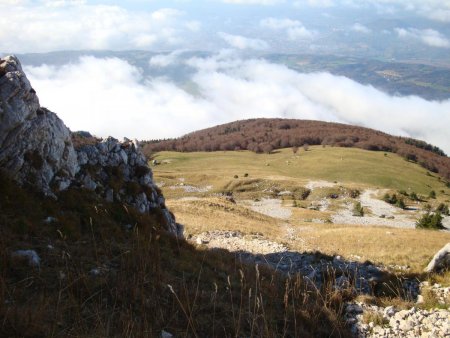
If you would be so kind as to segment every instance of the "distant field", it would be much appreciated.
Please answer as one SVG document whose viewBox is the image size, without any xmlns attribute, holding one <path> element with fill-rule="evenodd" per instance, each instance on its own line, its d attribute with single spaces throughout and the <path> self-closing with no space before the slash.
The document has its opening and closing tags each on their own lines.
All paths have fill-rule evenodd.
<svg viewBox="0 0 450 338">
<path fill-rule="evenodd" d="M 450 192 L 436 176 L 428 176 L 426 170 L 416 164 L 406 161 L 395 154 L 369 151 L 353 148 L 344 148 L 315 146 L 306 151 L 301 148 L 295 156 L 291 149 L 283 149 L 272 154 L 257 154 L 247 151 L 211 152 L 212 153 L 197 152 L 191 153 L 161 152 L 156 155 L 155 159 L 164 164 L 154 167 L 156 177 L 166 174 L 182 173 L 190 179 L 192 183 L 200 184 L 204 182 L 213 185 L 214 189 L 219 189 L 228 182 L 234 180 L 234 174 L 242 178 L 246 172 L 250 178 L 297 179 L 301 183 L 310 180 L 316 180 L 337 181 L 344 184 L 352 184 L 397 190 L 413 191 L 417 193 L 427 195 L 432 190 Z"/>
</svg>

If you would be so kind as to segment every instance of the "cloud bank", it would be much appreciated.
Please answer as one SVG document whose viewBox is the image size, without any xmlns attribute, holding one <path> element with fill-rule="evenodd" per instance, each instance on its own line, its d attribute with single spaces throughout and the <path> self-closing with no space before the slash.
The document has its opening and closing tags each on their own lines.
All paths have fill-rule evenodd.
<svg viewBox="0 0 450 338">
<path fill-rule="evenodd" d="M 254 39 L 245 37 L 240 35 L 236 35 L 228 34 L 223 32 L 219 32 L 218 35 L 229 45 L 234 48 L 241 49 L 265 50 L 269 48 L 269 44 L 263 40 L 259 39 Z"/>
<path fill-rule="evenodd" d="M 167 47 L 178 45 L 182 40 L 182 36 L 199 30 L 201 26 L 199 22 L 185 19 L 183 11 L 170 8 L 163 8 L 153 11 L 141 12 L 131 11 L 119 6 L 105 5 L 89 5 L 84 1 L 75 0 L 69 1 L 41 1 L 36 4 L 21 1 L 14 5 L 9 5 L 2 0 L 0 4 L 0 11 L 2 15 L 0 22 L 0 50 L 17 53 L 26 52 L 43 52 L 57 50 L 127 49 L 144 49 L 159 46 Z"/>
<path fill-rule="evenodd" d="M 185 62 L 196 70 L 190 81 L 196 88 L 197 95 L 190 94 L 166 79 L 154 78 L 145 79 L 139 69 L 118 58 L 102 59 L 86 56 L 79 59 L 78 63 L 59 66 L 26 67 L 26 71 L 41 100 L 41 104 L 58 113 L 72 130 L 88 130 L 100 136 L 130 137 L 144 139 L 176 137 L 188 132 L 239 119 L 263 117 L 299 118 L 342 122 L 370 127 L 398 135 L 410 136 L 422 139 L 439 146 L 450 154 L 450 141 L 447 128 L 450 124 L 450 101 L 432 102 L 416 97 L 392 97 L 369 86 L 364 86 L 344 77 L 334 76 L 328 73 L 300 74 L 283 66 L 269 63 L 263 60 L 243 60 L 228 51 L 211 58 L 192 58 Z"/>
<path fill-rule="evenodd" d="M 285 18 L 279 19 L 281 18 L 276 18 L 270 17 L 272 18 L 267 18 L 260 21 L 260 26 L 264 28 L 268 28 L 272 30 L 285 31 L 286 35 L 287 35 L 288 39 L 292 40 L 310 38 L 314 37 L 316 33 L 307 29 L 301 22 L 297 20 L 293 20 Z"/>
<path fill-rule="evenodd" d="M 396 28 L 395 30 L 400 38 L 410 38 L 418 40 L 425 44 L 433 47 L 446 48 L 450 48 L 450 40 L 445 37 L 444 35 L 437 31 L 432 29 L 428 29 L 420 30 L 412 28 L 405 29 L 403 28 Z"/>
</svg>

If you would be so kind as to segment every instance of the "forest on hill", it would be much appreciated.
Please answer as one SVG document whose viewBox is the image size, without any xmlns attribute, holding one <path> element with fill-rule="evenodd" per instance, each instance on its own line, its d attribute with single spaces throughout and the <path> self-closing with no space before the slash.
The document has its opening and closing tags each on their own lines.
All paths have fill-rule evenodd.
<svg viewBox="0 0 450 338">
<path fill-rule="evenodd" d="M 213 151 L 249 150 L 258 153 L 269 153 L 277 149 L 292 147 L 294 151 L 299 147 L 307 147 L 311 145 L 317 145 L 343 147 L 354 147 L 374 151 L 380 151 L 396 153 L 409 161 L 415 162 L 432 172 L 437 173 L 446 179 L 450 179 L 450 158 L 439 148 L 422 141 L 410 138 L 394 136 L 375 130 L 362 127 L 343 124 L 309 120 L 283 119 L 265 119 L 261 118 L 237 121 L 189 133 L 179 138 L 160 140 L 143 141 L 144 152 L 149 158 L 154 152 L 165 151 L 178 151 L 183 152 L 204 151 L 208 152 Z"/>
</svg>

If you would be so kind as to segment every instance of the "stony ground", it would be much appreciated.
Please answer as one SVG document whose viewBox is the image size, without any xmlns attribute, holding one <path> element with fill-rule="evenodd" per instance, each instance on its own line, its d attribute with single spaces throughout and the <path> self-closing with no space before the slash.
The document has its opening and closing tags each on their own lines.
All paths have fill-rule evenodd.
<svg viewBox="0 0 450 338">
<path fill-rule="evenodd" d="M 351 325 L 352 332 L 355 336 L 380 338 L 385 337 L 413 337 L 450 337 L 450 312 L 445 309 L 440 309 L 424 310 L 414 307 L 407 310 L 397 310 L 394 306 L 380 307 L 373 305 L 368 305 L 361 303 L 347 304 L 345 316 L 348 324 Z M 368 319 L 364 320 L 365 316 Z"/>
<path fill-rule="evenodd" d="M 225 249 L 236 253 L 243 261 L 267 265 L 283 273 L 300 273 L 308 281 L 319 287 L 324 284 L 324 276 L 331 271 L 335 274 L 333 288 L 340 289 L 350 288 L 358 294 L 371 294 L 373 285 L 380 282 L 392 267 L 376 266 L 370 263 L 361 262 L 356 256 L 352 259 L 346 260 L 338 256 L 331 257 L 309 253 L 300 253 L 290 248 L 290 244 L 302 241 L 293 225 L 294 213 L 290 204 L 283 203 L 282 198 L 291 192 L 285 191 L 277 198 L 264 198 L 253 200 L 232 200 L 238 205 L 270 217 L 278 222 L 281 235 L 278 242 L 264 237 L 262 233 L 255 232 L 245 233 L 238 231 L 213 230 L 196 234 L 190 239 L 194 244 L 212 249 Z M 449 318 L 449 288 L 419 284 L 418 280 L 406 280 L 402 285 L 411 302 L 424 302 L 421 294 L 430 291 L 440 300 L 442 310 L 425 310 L 418 307 L 404 310 L 393 307 L 380 307 L 358 303 L 348 304 L 344 316 L 356 337 L 450 337 Z M 422 212 L 415 210 L 401 210 L 379 199 L 386 191 L 366 188 L 358 198 L 334 200 L 322 197 L 318 202 L 320 212 L 330 213 L 332 222 L 338 224 L 393 227 L 400 228 L 414 228 L 417 215 Z M 190 193 L 208 192 L 212 187 L 208 186 L 197 187 L 186 184 L 183 179 L 170 188 Z M 325 181 L 309 181 L 305 186 L 310 189 L 336 188 L 337 184 Z M 365 210 L 365 217 L 354 217 L 352 210 L 355 201 L 359 201 Z M 197 200 L 202 198 L 194 196 L 184 196 L 182 200 Z M 408 267 L 396 266 L 394 270 L 404 270 Z M 446 217 L 443 224 L 450 224 L 450 217 Z"/>
<path fill-rule="evenodd" d="M 370 283 L 382 278 L 383 274 L 387 271 L 385 267 L 362 263 L 357 260 L 352 261 L 344 260 L 340 257 L 318 257 L 314 255 L 290 251 L 289 241 L 293 239 L 293 229 L 289 222 L 292 215 L 290 208 L 284 207 L 280 199 L 266 198 L 259 201 L 241 201 L 237 203 L 260 213 L 280 220 L 280 231 L 284 232 L 285 243 L 279 243 L 266 239 L 261 233 L 244 234 L 238 231 L 209 231 L 200 234 L 191 239 L 194 243 L 213 249 L 225 249 L 237 253 L 245 261 L 260 264 L 266 264 L 281 272 L 290 273 L 300 272 L 307 280 L 319 286 L 324 282 L 321 278 L 325 271 L 333 271 L 337 274 L 333 288 L 341 288 L 352 287 L 357 293 L 368 294 L 372 292 Z M 348 304 L 345 310 L 345 317 L 354 335 L 358 337 L 450 337 L 450 308 L 446 308 L 449 302 L 450 289 L 436 285 L 431 286 L 415 281 L 405 281 L 404 288 L 411 300 L 419 304 L 424 301 L 421 292 L 431 292 L 440 301 L 442 309 L 425 310 L 416 307 L 406 310 L 398 309 L 392 306 L 382 307 L 360 303 Z M 358 217 L 352 216 L 350 206 L 335 213 L 332 221 L 347 224 L 380 225 L 395 227 L 414 227 L 414 221 L 409 212 L 401 212 L 396 208 L 376 198 L 382 192 L 375 190 L 365 190 L 358 199 L 371 216 Z M 311 189 L 323 187 L 332 187 L 334 183 L 324 182 L 310 182 L 307 186 Z M 382 214 L 394 219 L 380 218 Z"/>
<path fill-rule="evenodd" d="M 330 258 L 318 257 L 311 254 L 302 254 L 290 251 L 286 245 L 265 239 L 261 234 L 256 233 L 249 235 L 245 235 L 237 231 L 210 231 L 200 234 L 191 240 L 198 245 L 204 245 L 211 249 L 225 249 L 237 253 L 245 261 L 260 264 L 266 264 L 281 272 L 291 273 L 300 272 L 307 281 L 314 283 L 320 288 L 322 282 L 320 278 L 324 271 L 334 271 L 336 275 L 334 288 L 344 288 L 353 287 L 356 292 L 363 294 L 371 293 L 369 282 L 381 277 L 385 267 L 379 267 L 369 264 L 362 264 L 356 261 L 344 261 L 339 256 Z M 404 284 L 405 290 L 409 290 L 410 296 L 419 304 L 424 301 L 421 292 L 431 292 L 442 306 L 442 309 L 425 310 L 414 307 L 407 310 L 400 310 L 393 306 L 383 307 L 361 303 L 354 303 L 348 304 L 345 310 L 345 319 L 356 337 L 450 337 L 450 307 L 444 308 L 450 299 L 450 287 L 442 287 L 437 284 L 431 286 L 426 282 L 420 284 L 410 281 Z"/>
</svg>

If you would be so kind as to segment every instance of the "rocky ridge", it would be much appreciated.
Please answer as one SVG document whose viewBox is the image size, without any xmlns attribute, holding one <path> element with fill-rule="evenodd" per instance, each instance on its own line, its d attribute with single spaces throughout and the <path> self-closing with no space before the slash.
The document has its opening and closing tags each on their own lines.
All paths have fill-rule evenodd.
<svg viewBox="0 0 450 338">
<path fill-rule="evenodd" d="M 153 181 L 152 173 L 137 143 L 126 139 L 122 143 L 111 137 L 92 144 L 82 145 L 75 149 L 71 137 L 71 132 L 56 114 L 40 106 L 38 97 L 26 76 L 18 59 L 14 55 L 0 59 L 0 167 L 21 185 L 33 187 L 44 194 L 56 198 L 59 191 L 74 187 L 84 188 L 95 192 L 110 202 L 117 201 L 129 204 L 142 213 L 158 211 L 162 213 L 165 229 L 178 236 L 182 236 L 182 226 L 176 223 L 173 214 L 166 208 L 164 197 Z"/>
</svg>

